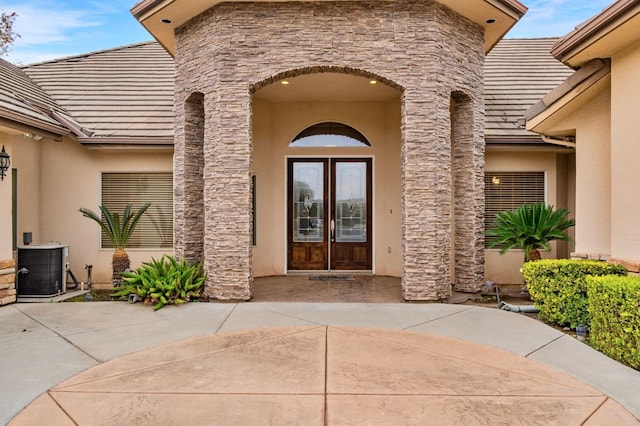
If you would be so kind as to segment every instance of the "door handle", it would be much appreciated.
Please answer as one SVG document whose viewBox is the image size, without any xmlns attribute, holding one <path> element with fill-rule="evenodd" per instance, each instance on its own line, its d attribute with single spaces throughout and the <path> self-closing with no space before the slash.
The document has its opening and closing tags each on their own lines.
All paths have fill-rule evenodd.
<svg viewBox="0 0 640 426">
<path fill-rule="evenodd" d="M 335 240 L 335 225 L 336 227 L 335 220 L 333 219 L 331 219 L 330 224 L 331 238 L 331 242 L 334 242 Z"/>
</svg>

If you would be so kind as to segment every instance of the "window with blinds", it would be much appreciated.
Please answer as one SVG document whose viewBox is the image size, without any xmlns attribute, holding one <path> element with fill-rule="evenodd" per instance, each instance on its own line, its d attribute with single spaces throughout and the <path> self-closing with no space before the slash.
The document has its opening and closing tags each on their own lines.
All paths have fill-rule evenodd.
<svg viewBox="0 0 640 426">
<path fill-rule="evenodd" d="M 147 202 L 152 204 L 141 218 L 126 248 L 168 248 L 173 246 L 173 182 L 172 173 L 102 173 L 102 205 L 106 206 L 112 213 L 116 212 L 122 217 L 125 207 L 131 203 L 134 213 Z M 102 236 L 102 248 L 114 248 L 103 231 Z"/>
<path fill-rule="evenodd" d="M 485 232 L 493 228 L 493 224 L 496 214 L 502 211 L 513 210 L 525 204 L 530 204 L 545 201 L 545 172 L 485 172 Z M 487 247 L 492 240 L 492 237 L 486 235 L 485 244 Z"/>
</svg>

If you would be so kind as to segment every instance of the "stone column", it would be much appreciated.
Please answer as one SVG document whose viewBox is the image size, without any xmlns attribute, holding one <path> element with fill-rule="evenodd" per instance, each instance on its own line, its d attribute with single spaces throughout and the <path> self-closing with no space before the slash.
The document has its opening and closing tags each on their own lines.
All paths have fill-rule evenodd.
<svg viewBox="0 0 640 426">
<path fill-rule="evenodd" d="M 438 95 L 436 85 L 407 88 L 403 99 L 402 124 L 403 141 L 402 148 L 402 188 L 403 216 L 402 220 L 403 246 L 403 276 L 402 280 L 403 296 L 406 300 L 440 300 L 449 296 L 451 291 L 449 283 L 450 211 L 449 203 L 450 195 L 450 160 L 448 128 L 448 100 L 442 103 L 442 97 Z"/>
<path fill-rule="evenodd" d="M 205 268 L 209 275 L 204 291 L 210 298 L 222 300 L 250 300 L 253 289 L 252 284 L 251 249 L 252 245 L 251 160 L 252 147 L 251 140 L 251 98 L 247 86 L 241 82 L 228 82 L 224 84 L 216 84 L 215 90 L 216 96 L 207 105 L 207 118 L 205 128 L 206 142 L 204 147 L 205 163 L 205 185 L 204 192 L 205 214 Z"/>
</svg>

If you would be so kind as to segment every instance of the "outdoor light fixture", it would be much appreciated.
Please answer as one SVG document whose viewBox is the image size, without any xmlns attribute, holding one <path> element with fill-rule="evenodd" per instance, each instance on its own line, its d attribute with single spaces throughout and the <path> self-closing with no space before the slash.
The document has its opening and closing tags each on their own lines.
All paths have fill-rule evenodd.
<svg viewBox="0 0 640 426">
<path fill-rule="evenodd" d="M 586 328 L 581 324 L 576 327 L 576 337 L 578 341 L 584 342 L 586 338 L 586 333 L 587 335 Z"/>
<path fill-rule="evenodd" d="M 31 133 L 24 133 L 23 136 L 27 138 L 34 139 L 32 140 L 38 141 L 42 140 L 43 137 L 40 135 L 35 134 Z"/>
<path fill-rule="evenodd" d="M 9 154 L 7 154 L 5 150 L 4 144 L 0 153 L 0 180 L 4 180 L 5 174 L 6 176 L 6 172 L 9 168 L 10 164 L 10 158 Z"/>
</svg>

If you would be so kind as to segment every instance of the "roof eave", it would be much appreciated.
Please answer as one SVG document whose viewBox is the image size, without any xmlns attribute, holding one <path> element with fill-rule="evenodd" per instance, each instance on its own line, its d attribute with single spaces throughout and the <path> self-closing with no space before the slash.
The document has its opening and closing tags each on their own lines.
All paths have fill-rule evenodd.
<svg viewBox="0 0 640 426">
<path fill-rule="evenodd" d="M 574 149 L 566 147 L 547 143 L 538 138 L 538 142 L 522 143 L 510 143 L 506 142 L 497 144 L 487 144 L 486 149 L 487 152 L 542 152 L 548 153 L 549 152 L 563 154 L 569 154 L 575 152 Z"/>
<path fill-rule="evenodd" d="M 195 2 L 189 2 L 190 9 L 183 7 L 177 7 L 178 0 L 142 0 L 131 9 L 131 13 L 164 48 L 170 55 L 175 56 L 175 30 L 193 18 L 224 0 L 202 0 Z M 435 0 L 452 9 L 483 27 L 485 34 L 484 52 L 488 53 L 497 43 L 517 22 L 529 9 L 517 0 L 483 0 L 483 4 L 490 6 L 489 8 L 477 8 L 466 0 Z M 475 13 L 478 9 L 495 11 L 488 16 L 468 16 L 471 9 Z M 494 18 L 492 22 L 488 22 L 488 18 Z"/>
<path fill-rule="evenodd" d="M 173 150 L 174 141 L 173 137 L 77 137 L 79 143 L 89 149 L 96 150 Z"/>
<path fill-rule="evenodd" d="M 523 135 L 512 136 L 504 135 L 485 135 L 485 142 L 488 144 L 499 144 L 526 143 L 530 143 L 543 142 L 538 134 L 533 134 L 525 136 Z"/>
<path fill-rule="evenodd" d="M 61 141 L 63 136 L 69 135 L 69 131 L 63 127 L 54 125 L 46 122 L 29 117 L 4 109 L 0 109 L 0 124 L 17 130 L 35 134 L 57 141 Z"/>
<path fill-rule="evenodd" d="M 609 59 L 594 59 L 588 63 L 550 92 L 537 103 L 527 110 L 524 115 L 526 122 L 526 129 L 541 134 L 545 134 L 544 123 L 556 113 L 573 102 L 598 83 L 604 78 L 610 74 L 611 68 Z"/>
<path fill-rule="evenodd" d="M 626 22 L 632 17 L 640 13 L 640 3 L 636 0 L 619 0 L 612 4 L 597 15 L 588 20 L 558 41 L 551 50 L 550 54 L 560 61 L 569 66 L 576 68 L 582 64 L 576 62 L 572 60 L 577 54 L 587 49 L 597 41 L 604 37 L 612 31 Z"/>
</svg>

